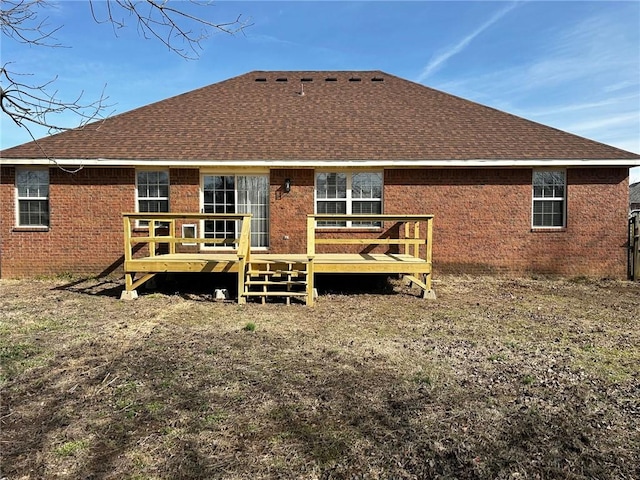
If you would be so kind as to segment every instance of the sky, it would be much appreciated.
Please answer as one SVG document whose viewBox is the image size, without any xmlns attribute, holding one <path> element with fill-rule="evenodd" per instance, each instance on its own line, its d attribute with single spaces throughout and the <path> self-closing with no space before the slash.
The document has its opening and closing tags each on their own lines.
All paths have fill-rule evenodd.
<svg viewBox="0 0 640 480">
<path fill-rule="evenodd" d="M 61 98 L 71 101 L 82 93 L 84 102 L 99 98 L 103 90 L 111 106 L 106 113 L 116 114 L 255 70 L 378 70 L 594 140 L 640 154 L 640 1 L 438 1 L 318 1 L 274 2 L 222 1 L 198 8 L 186 2 L 170 0 L 169 4 L 220 23 L 238 18 L 250 25 L 237 34 L 217 33 L 203 42 L 197 60 L 187 60 L 168 50 L 160 41 L 142 38 L 131 19 L 119 14 L 129 25 L 116 30 L 111 24 L 94 22 L 88 1 L 51 0 L 50 5 L 39 12 L 49 25 L 63 27 L 54 34 L 61 48 L 25 46 L 4 38 L 0 47 L 2 65 L 10 62 L 9 70 L 31 74 L 20 78 L 29 83 L 42 83 L 55 79 L 52 86 Z M 28 133 L 1 116 L 0 148 L 4 148 L 30 141 Z M 79 119 L 63 114 L 54 121 L 67 127 L 76 127 Z M 631 182 L 640 181 L 640 166 L 631 170 Z M 97 18 L 104 14 L 104 2 L 97 0 Z M 33 130 L 37 138 L 47 134 L 46 130 Z"/>
</svg>

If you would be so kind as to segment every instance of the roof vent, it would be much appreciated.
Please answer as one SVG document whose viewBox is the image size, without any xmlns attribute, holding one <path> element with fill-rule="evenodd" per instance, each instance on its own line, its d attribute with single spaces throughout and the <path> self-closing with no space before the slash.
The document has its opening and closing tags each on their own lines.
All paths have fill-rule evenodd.
<svg viewBox="0 0 640 480">
<path fill-rule="evenodd" d="M 355 77 L 351 77 L 353 78 L 349 78 L 349 82 L 361 82 L 361 78 Z"/>
<path fill-rule="evenodd" d="M 374 77 L 370 80 L 373 82 L 383 82 L 384 80 L 383 78 L 379 77 Z"/>
<path fill-rule="evenodd" d="M 276 82 L 287 82 L 288 80 L 288 78 L 284 77 L 280 77 L 276 79 Z"/>
<path fill-rule="evenodd" d="M 327 77 L 326 79 L 325 77 L 325 82 L 337 82 L 337 78 L 333 77 Z"/>
<path fill-rule="evenodd" d="M 257 77 L 259 78 L 255 78 L 255 82 L 267 82 L 267 79 L 263 77 Z"/>
<path fill-rule="evenodd" d="M 301 82 L 312 82 L 313 80 L 312 78 L 306 77 L 301 79 Z"/>
</svg>

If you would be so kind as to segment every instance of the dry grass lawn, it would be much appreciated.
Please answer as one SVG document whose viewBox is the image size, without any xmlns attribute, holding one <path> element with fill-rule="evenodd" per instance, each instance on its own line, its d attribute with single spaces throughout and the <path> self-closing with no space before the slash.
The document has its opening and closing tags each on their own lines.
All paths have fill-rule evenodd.
<svg viewBox="0 0 640 480">
<path fill-rule="evenodd" d="M 118 280 L 47 279 L 35 281 L 0 281 L 0 356 L 2 360 L 0 428 L 1 479 L 170 479 L 349 478 L 386 479 L 467 478 L 490 479 L 640 479 L 640 284 L 609 280 L 510 279 L 447 276 L 436 279 L 437 301 L 422 300 L 397 281 L 366 286 L 375 294 L 341 290 L 335 284 L 321 295 L 316 307 L 213 302 L 211 283 L 205 290 L 173 286 L 126 303 L 117 299 L 123 284 Z"/>
</svg>

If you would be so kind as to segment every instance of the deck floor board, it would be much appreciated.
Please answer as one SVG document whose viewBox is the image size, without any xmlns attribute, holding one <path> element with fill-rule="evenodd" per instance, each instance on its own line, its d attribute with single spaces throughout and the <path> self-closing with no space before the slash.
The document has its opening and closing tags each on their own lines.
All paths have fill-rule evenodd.
<svg viewBox="0 0 640 480">
<path fill-rule="evenodd" d="M 424 259 L 402 254 L 315 254 L 314 259 L 314 272 L 319 273 L 406 273 L 423 270 L 427 263 Z M 177 253 L 157 255 L 129 260 L 125 267 L 126 271 L 137 272 L 227 272 L 234 273 L 238 272 L 239 260 L 238 256 L 232 253 Z M 307 255 L 295 254 L 265 254 L 252 254 L 250 262 L 259 263 L 285 264 L 290 263 L 304 263 L 308 261 Z"/>
</svg>

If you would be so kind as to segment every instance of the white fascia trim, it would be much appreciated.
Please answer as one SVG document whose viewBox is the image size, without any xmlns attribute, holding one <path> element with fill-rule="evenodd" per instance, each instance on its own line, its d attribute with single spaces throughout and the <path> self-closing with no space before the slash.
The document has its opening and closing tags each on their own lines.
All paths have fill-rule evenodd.
<svg viewBox="0 0 640 480">
<path fill-rule="evenodd" d="M 298 160 L 141 160 L 119 159 L 64 159 L 53 161 L 46 159 L 0 159 L 0 165 L 42 165 L 69 167 L 156 167 L 195 168 L 220 167 L 229 168 L 246 167 L 283 168 L 384 168 L 401 167 L 405 168 L 418 167 L 454 168 L 489 167 L 590 167 L 631 167 L 640 166 L 640 159 L 502 159 L 498 160 L 484 159 L 452 160 Z"/>
</svg>

